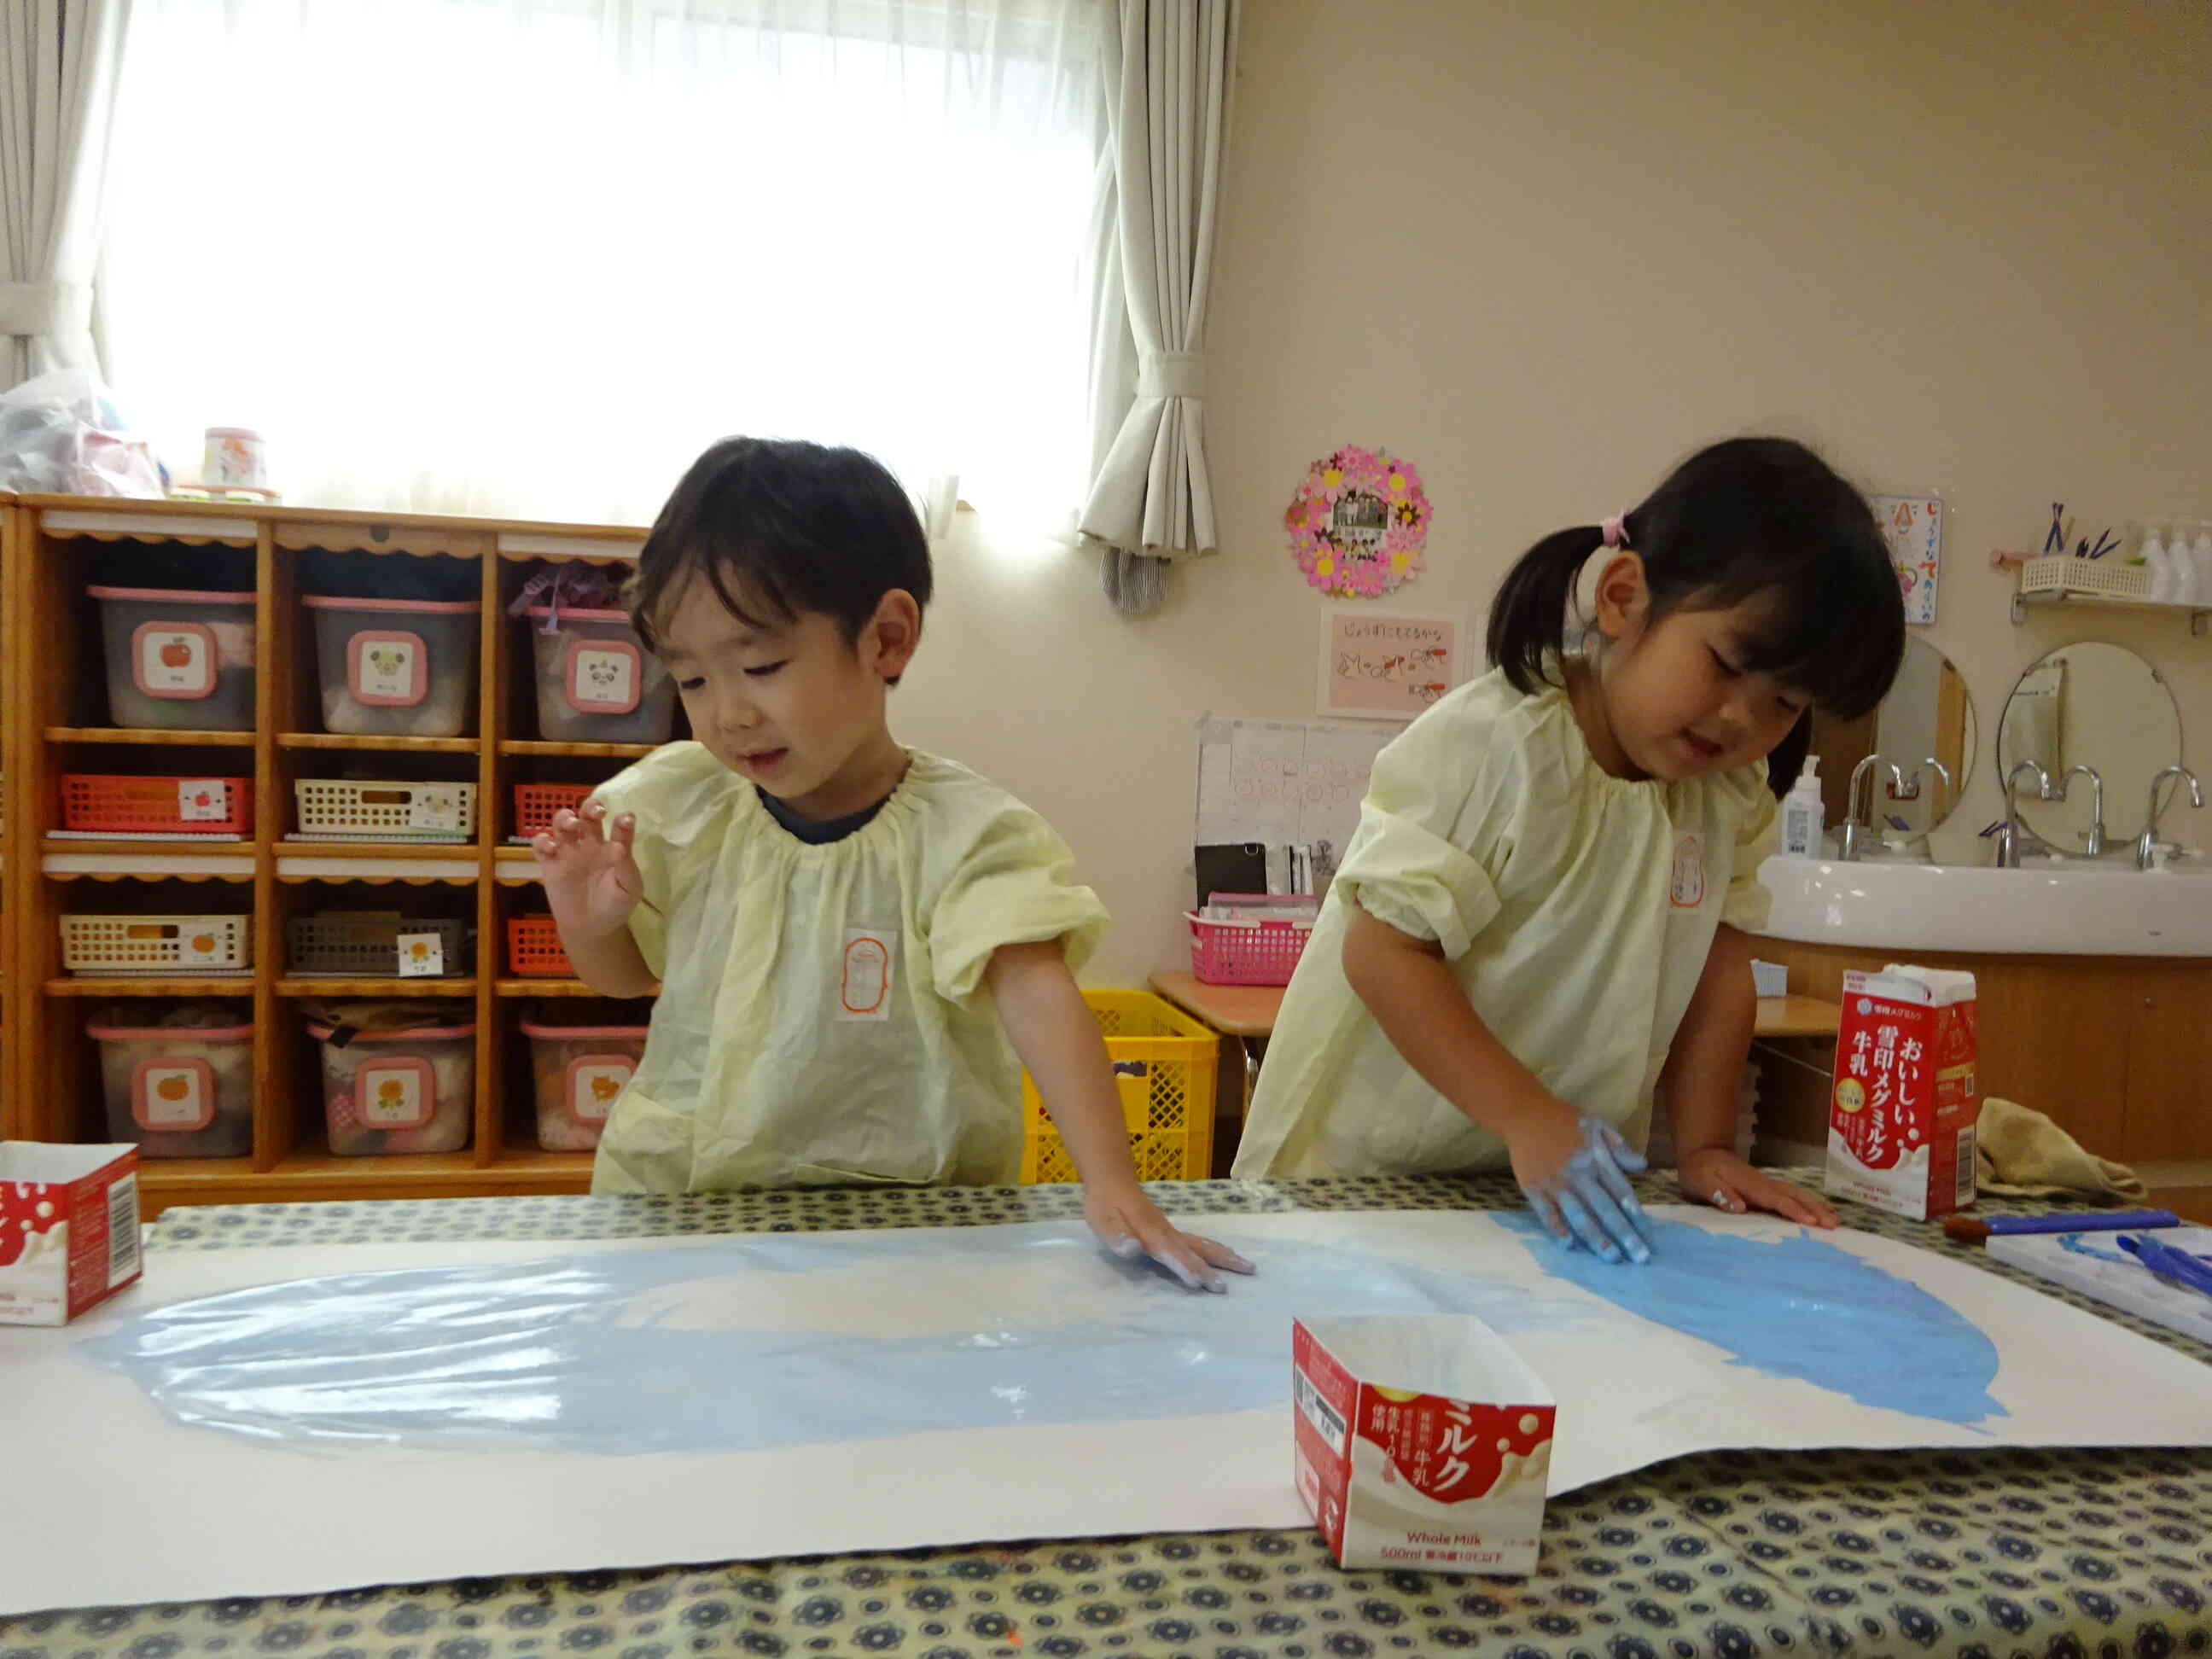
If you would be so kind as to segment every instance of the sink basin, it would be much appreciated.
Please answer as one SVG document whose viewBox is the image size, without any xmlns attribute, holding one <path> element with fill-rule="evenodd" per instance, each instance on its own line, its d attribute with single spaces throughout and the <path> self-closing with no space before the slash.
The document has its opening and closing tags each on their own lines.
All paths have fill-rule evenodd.
<svg viewBox="0 0 2212 1659">
<path fill-rule="evenodd" d="M 1774 896 L 1767 934 L 1781 939 L 1905 951 L 2195 957 L 2212 956 L 2212 884 L 2185 876 L 2074 860 L 2050 868 L 2014 870 L 1888 862 L 1844 863 L 1776 857 L 1761 866 L 1760 878 Z"/>
</svg>

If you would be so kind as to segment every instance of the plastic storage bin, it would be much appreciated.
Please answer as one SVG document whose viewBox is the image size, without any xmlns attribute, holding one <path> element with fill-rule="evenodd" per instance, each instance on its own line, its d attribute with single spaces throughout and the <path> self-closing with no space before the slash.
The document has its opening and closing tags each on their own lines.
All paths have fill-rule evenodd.
<svg viewBox="0 0 2212 1659">
<path fill-rule="evenodd" d="M 289 969 L 299 975 L 372 978 L 461 976 L 469 968 L 469 927 L 459 920 L 405 917 L 390 912 L 327 912 L 290 917 L 287 925 Z M 422 965 L 434 960 L 441 964 L 434 974 Z M 403 952 L 402 938 L 410 941 Z"/>
<path fill-rule="evenodd" d="M 125 836 L 237 837 L 252 833 L 252 780 L 246 778 L 186 778 L 111 775 L 64 775 L 60 781 L 63 829 L 73 832 Z"/>
<path fill-rule="evenodd" d="M 111 718 L 117 727 L 234 731 L 252 730 L 255 713 L 255 600 L 252 593 L 94 586 L 87 591 L 100 603 Z"/>
<path fill-rule="evenodd" d="M 532 1041 L 537 1105 L 537 1133 L 539 1148 L 548 1151 L 595 1150 L 611 1109 L 635 1072 L 643 1052 L 648 1028 L 642 1025 L 565 1026 L 525 1019 L 520 1029 Z"/>
<path fill-rule="evenodd" d="M 468 726 L 476 696 L 480 606 L 477 602 L 349 599 L 311 595 L 303 604 L 314 613 L 324 724 L 330 733 L 448 738 L 461 736 Z"/>
<path fill-rule="evenodd" d="M 243 1157 L 252 1151 L 253 1108 L 252 1024 L 162 1027 L 96 1017 L 85 1028 L 99 1046 L 106 1107 L 107 1136 L 112 1141 L 135 1141 L 146 1158 Z"/>
<path fill-rule="evenodd" d="M 646 649 L 624 611 L 561 609 L 551 633 L 544 625 L 556 617 L 550 606 L 529 607 L 535 661 L 540 736 L 548 741 L 664 744 L 673 728 L 674 683 L 658 657 Z"/>
<path fill-rule="evenodd" d="M 1082 994 L 1106 1040 L 1139 1177 L 1145 1180 L 1204 1179 L 1212 1172 L 1218 1041 L 1213 1032 L 1160 998 L 1142 991 L 1101 988 Z M 1025 1139 L 1021 1180 L 1028 1183 L 1073 1182 L 1079 1176 L 1046 1112 L 1033 1079 L 1024 1069 L 1023 1079 Z"/>
<path fill-rule="evenodd" d="M 577 810 L 590 795 L 594 786 L 562 783 L 525 783 L 514 786 L 514 840 L 526 842 L 551 827 L 553 818 L 562 809 Z"/>
<path fill-rule="evenodd" d="M 294 839 L 313 841 L 360 841 L 457 843 L 472 840 L 476 828 L 477 786 L 473 783 L 390 781 L 362 780 L 300 779 L 295 782 L 298 826 Z"/>
<path fill-rule="evenodd" d="M 252 966 L 252 930 L 250 915 L 64 915 L 59 917 L 63 967 L 77 975 L 137 977 L 244 975 Z"/>
<path fill-rule="evenodd" d="M 549 914 L 511 916 L 507 923 L 508 968 L 514 976 L 573 979 L 576 975 L 562 945 L 555 918 Z"/>
<path fill-rule="evenodd" d="M 468 1146 L 474 1116 L 474 1024 L 394 1030 L 356 1030 L 343 1045 L 331 1042 L 331 1026 L 312 1024 L 308 1032 L 319 1042 L 330 1148 L 337 1155 L 370 1155 L 453 1152 Z"/>
<path fill-rule="evenodd" d="M 1185 911 L 1191 929 L 1193 974 L 1206 983 L 1287 986 L 1313 929 L 1311 922 L 1286 921 L 1232 922 L 1210 921 Z"/>
</svg>

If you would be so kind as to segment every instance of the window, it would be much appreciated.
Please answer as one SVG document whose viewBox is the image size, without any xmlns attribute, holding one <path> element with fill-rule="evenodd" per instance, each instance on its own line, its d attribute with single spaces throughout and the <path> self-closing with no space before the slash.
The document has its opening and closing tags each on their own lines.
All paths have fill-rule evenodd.
<svg viewBox="0 0 2212 1659">
<path fill-rule="evenodd" d="M 1086 481 L 1090 221 L 1104 120 L 1097 76 L 1098 0 L 801 0 L 656 4 L 617 0 L 136 0 L 118 92 L 101 294 L 106 358 L 118 397 L 185 477 L 196 472 L 202 428 L 240 423 L 264 432 L 274 483 L 294 502 L 584 520 L 645 521 L 700 447 L 732 431 L 811 437 L 870 447 L 910 480 L 957 472 L 964 494 L 1078 503 Z"/>
</svg>

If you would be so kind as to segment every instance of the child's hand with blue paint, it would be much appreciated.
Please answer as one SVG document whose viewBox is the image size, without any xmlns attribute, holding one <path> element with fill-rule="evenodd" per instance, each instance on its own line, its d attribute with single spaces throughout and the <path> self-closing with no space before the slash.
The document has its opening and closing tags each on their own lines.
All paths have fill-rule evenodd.
<svg viewBox="0 0 2212 1659">
<path fill-rule="evenodd" d="M 1134 1184 L 1085 1183 L 1085 1217 L 1102 1245 L 1124 1261 L 1146 1256 L 1174 1275 L 1187 1289 L 1219 1293 L 1226 1289 L 1221 1271 L 1249 1275 L 1255 1272 L 1253 1264 L 1231 1248 L 1202 1236 L 1179 1231 Z"/>
<path fill-rule="evenodd" d="M 1613 1126 L 1587 1114 L 1578 1118 L 1562 1103 L 1553 1103 L 1559 1109 L 1534 1114 L 1516 1124 L 1506 1136 L 1514 1173 L 1533 1210 L 1556 1237 L 1571 1248 L 1580 1243 L 1607 1262 L 1648 1261 L 1652 1255 L 1647 1219 L 1629 1184 L 1628 1175 L 1647 1168 L 1645 1160 L 1631 1148 Z"/>
</svg>

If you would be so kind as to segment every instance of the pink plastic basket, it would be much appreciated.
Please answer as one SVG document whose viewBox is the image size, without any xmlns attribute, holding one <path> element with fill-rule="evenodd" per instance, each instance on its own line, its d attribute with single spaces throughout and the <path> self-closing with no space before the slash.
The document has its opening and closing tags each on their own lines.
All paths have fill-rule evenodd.
<svg viewBox="0 0 2212 1659">
<path fill-rule="evenodd" d="M 1287 921 L 1230 922 L 1207 921 L 1186 911 L 1192 931 L 1192 969 L 1198 979 L 1206 983 L 1287 986 L 1313 927 L 1310 922 Z"/>
</svg>

